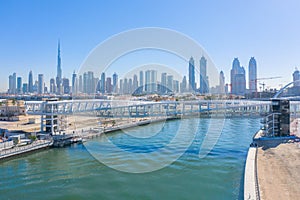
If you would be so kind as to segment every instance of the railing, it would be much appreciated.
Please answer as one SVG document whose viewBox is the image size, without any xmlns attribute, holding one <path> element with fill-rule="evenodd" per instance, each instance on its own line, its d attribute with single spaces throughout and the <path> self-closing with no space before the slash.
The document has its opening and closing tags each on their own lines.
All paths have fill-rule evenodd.
<svg viewBox="0 0 300 200">
<path fill-rule="evenodd" d="M 258 148 L 256 147 L 255 159 L 254 163 L 255 162 L 254 174 L 255 178 L 255 187 L 256 199 L 258 200 L 262 199 L 260 197 L 260 193 L 258 179 L 258 175 L 257 164 L 257 160 Z"/>
<path fill-rule="evenodd" d="M 24 153 L 38 149 L 43 148 L 49 146 L 51 146 L 52 142 L 53 141 L 47 140 L 38 140 L 31 144 L 23 146 L 17 146 L 13 148 L 5 150 L 1 150 L 0 153 L 0 159 L 8 157 L 15 155 Z"/>
</svg>

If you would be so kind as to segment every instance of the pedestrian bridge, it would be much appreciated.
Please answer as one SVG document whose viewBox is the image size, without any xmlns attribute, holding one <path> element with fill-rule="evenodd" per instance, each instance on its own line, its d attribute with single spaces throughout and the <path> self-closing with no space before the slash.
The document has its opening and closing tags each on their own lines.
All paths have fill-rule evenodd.
<svg viewBox="0 0 300 200">
<path fill-rule="evenodd" d="M 188 116 L 213 117 L 219 117 L 223 118 L 228 117 L 259 117 L 268 115 L 270 113 L 271 101 L 232 100 L 213 100 L 183 101 L 163 101 L 159 102 L 141 101 L 111 100 L 102 100 L 95 99 L 91 100 L 78 100 L 56 101 L 29 101 L 25 102 L 27 115 L 41 115 L 41 132 L 46 132 L 54 134 L 66 130 L 67 125 L 63 117 L 71 115 L 92 115 L 97 118 L 147 118 L 151 117 L 158 118 L 178 118 Z M 300 109 L 300 101 L 290 101 L 290 112 L 292 117 L 299 117 Z"/>
<path fill-rule="evenodd" d="M 133 117 L 180 116 L 202 114 L 221 114 L 232 115 L 236 114 L 247 115 L 259 115 L 269 113 L 271 102 L 269 101 L 232 100 L 211 100 L 189 101 L 163 101 L 159 102 L 141 101 L 110 100 L 94 100 L 78 100 L 56 101 L 30 101 L 26 102 L 26 110 L 28 115 L 43 115 L 47 116 L 56 115 L 69 115 L 82 113 L 94 112 L 99 117 L 103 117 L 107 118 L 112 117 L 118 118 L 119 117 Z"/>
</svg>

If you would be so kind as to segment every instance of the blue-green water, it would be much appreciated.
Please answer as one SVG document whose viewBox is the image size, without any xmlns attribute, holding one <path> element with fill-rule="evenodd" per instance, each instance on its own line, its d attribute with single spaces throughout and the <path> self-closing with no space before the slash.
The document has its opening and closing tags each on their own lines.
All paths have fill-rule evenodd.
<svg viewBox="0 0 300 200">
<path fill-rule="evenodd" d="M 199 159 L 199 149 L 201 145 L 209 124 L 213 126 L 216 119 L 201 119 L 197 130 L 196 135 L 192 143 L 181 157 L 170 165 L 159 170 L 146 173 L 126 173 L 108 167 L 97 160 L 87 151 L 85 145 L 75 145 L 70 147 L 58 149 L 51 149 L 20 157 L 0 163 L 0 199 L 129 199 L 243 199 L 243 171 L 248 148 L 254 133 L 259 129 L 259 119 L 226 119 L 221 136 L 212 151 L 204 158 Z M 166 122 L 160 132 L 149 138 L 147 134 L 160 130 L 162 124 L 153 124 L 126 131 L 129 135 L 119 132 L 107 135 L 109 139 L 122 150 L 135 153 L 134 155 L 141 153 L 154 152 L 168 144 L 175 136 L 180 120 Z M 101 137 L 87 142 L 86 147 L 96 145 L 105 151 L 109 151 L 106 143 Z M 130 167 L 126 161 L 127 158 L 119 156 L 116 151 L 114 159 L 124 161 L 124 167 Z M 152 154 L 151 160 L 162 161 L 170 159 L 162 155 L 156 159 Z M 192 129 L 185 127 L 186 136 L 190 135 Z M 193 119 L 185 119 L 187 124 L 194 124 Z M 146 136 L 137 140 L 132 134 Z M 178 141 L 178 149 L 184 149 L 181 145 L 185 142 Z M 137 162 L 145 162 L 136 156 Z M 147 165 L 147 162 L 140 165 Z"/>
</svg>

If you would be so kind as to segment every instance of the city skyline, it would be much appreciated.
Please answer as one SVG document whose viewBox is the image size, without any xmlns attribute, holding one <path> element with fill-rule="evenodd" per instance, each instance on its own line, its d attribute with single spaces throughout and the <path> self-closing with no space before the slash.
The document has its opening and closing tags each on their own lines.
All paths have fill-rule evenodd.
<svg viewBox="0 0 300 200">
<path fill-rule="evenodd" d="M 266 80 L 267 87 L 279 87 L 291 81 L 294 69 L 300 65 L 298 46 L 300 42 L 298 38 L 300 31 L 297 21 L 300 17 L 297 11 L 300 1 L 289 1 L 283 5 L 280 1 L 261 1 L 241 2 L 237 1 L 215 2 L 194 1 L 184 2 L 165 1 L 156 3 L 132 1 L 133 9 L 128 5 L 117 2 L 92 2 L 84 4 L 80 1 L 76 1 L 71 5 L 64 1 L 59 2 L 59 7 L 56 1 L 28 2 L 1 1 L 0 5 L 1 27 L 5 27 L 0 38 L 1 44 L 0 64 L 1 69 L 5 69 L 5 73 L 1 73 L 0 78 L 6 81 L 8 76 L 14 72 L 23 78 L 22 82 L 27 82 L 28 71 L 33 70 L 35 78 L 38 73 L 43 73 L 47 82 L 52 77 L 57 77 L 53 68 L 57 66 L 56 54 L 57 42 L 59 38 L 63 41 L 62 65 L 64 69 L 62 76 L 70 79 L 73 71 L 79 71 L 80 65 L 91 50 L 97 45 L 114 34 L 131 29 L 143 27 L 159 27 L 173 29 L 191 37 L 206 49 L 219 71 L 223 71 L 227 81 L 229 81 L 232 58 L 238 57 L 241 63 L 247 63 L 250 57 L 255 56 L 258 63 L 257 77 L 283 76 L 281 80 Z M 0 91 L 4 92 L 8 87 L 8 80 L 0 85 Z M 189 11 L 190 15 L 181 15 L 174 11 L 181 13 Z M 282 50 L 288 50 L 289 54 L 283 54 Z M 80 20 L 77 13 L 82 13 Z M 198 8 L 205 8 L 198 12 Z M 66 14 L 65 9 L 71 11 Z M 160 13 L 157 17 L 153 13 Z M 238 18 L 236 12 L 240 13 Z M 122 22 L 118 21 L 122 17 Z M 172 9 L 168 9 L 171 5 Z M 18 36 L 22 33 L 22 37 Z"/>
</svg>

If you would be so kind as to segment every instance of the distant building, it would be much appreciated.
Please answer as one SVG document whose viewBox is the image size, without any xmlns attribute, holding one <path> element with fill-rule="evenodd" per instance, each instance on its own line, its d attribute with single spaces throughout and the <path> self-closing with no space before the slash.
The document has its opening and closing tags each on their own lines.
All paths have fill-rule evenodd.
<svg viewBox="0 0 300 200">
<path fill-rule="evenodd" d="M 8 93 L 11 94 L 16 94 L 16 73 L 13 73 L 13 75 L 10 75 L 9 78 L 9 86 Z"/>
<path fill-rule="evenodd" d="M 139 89 L 141 93 L 144 91 L 144 73 L 145 72 L 141 71 L 140 71 L 139 75 L 140 73 L 139 80 Z"/>
<path fill-rule="evenodd" d="M 100 82 L 101 80 L 100 87 L 100 91 L 103 95 L 105 92 L 106 86 L 105 85 L 106 77 L 105 79 L 105 75 L 104 71 L 101 75 L 101 79 Z"/>
<path fill-rule="evenodd" d="M 167 73 L 162 73 L 161 76 L 160 92 L 160 93 L 165 94 L 167 91 L 167 87 L 166 89 L 167 85 Z"/>
<path fill-rule="evenodd" d="M 70 94 L 70 86 L 69 79 L 67 78 L 63 78 L 62 81 L 63 94 Z"/>
<path fill-rule="evenodd" d="M 18 94 L 22 94 L 22 77 L 17 77 L 17 92 Z"/>
<path fill-rule="evenodd" d="M 113 91 L 111 92 L 116 93 L 118 92 L 118 76 L 115 72 L 113 75 Z"/>
<path fill-rule="evenodd" d="M 194 60 L 192 56 L 189 61 L 189 84 L 188 89 L 189 87 L 189 92 L 195 92 L 196 88 L 195 77 L 195 69 Z"/>
<path fill-rule="evenodd" d="M 296 68 L 293 74 L 293 81 L 294 83 L 293 82 L 294 87 L 300 87 L 300 73 L 298 69 Z"/>
<path fill-rule="evenodd" d="M 58 41 L 58 47 L 57 62 L 57 71 L 56 84 L 57 88 L 56 90 L 57 94 L 61 94 L 61 90 L 62 74 L 61 62 L 60 49 L 60 41 Z"/>
<path fill-rule="evenodd" d="M 138 78 L 136 74 L 134 74 L 133 79 L 132 92 L 133 93 L 135 93 L 138 88 Z"/>
<path fill-rule="evenodd" d="M 249 60 L 249 65 L 248 70 L 249 68 L 249 90 L 252 94 L 252 92 L 257 92 L 257 65 L 256 61 L 254 57 L 251 57 L 250 62 Z"/>
<path fill-rule="evenodd" d="M 77 95 L 78 91 L 77 75 L 74 70 L 72 77 L 72 95 Z"/>
<path fill-rule="evenodd" d="M 28 92 L 28 84 L 27 83 L 23 83 L 22 90 L 23 94 L 27 94 Z"/>
<path fill-rule="evenodd" d="M 56 92 L 56 87 L 54 78 L 51 78 L 50 81 L 50 92 L 51 94 L 55 94 Z"/>
<path fill-rule="evenodd" d="M 38 74 L 38 94 L 44 94 L 44 78 L 43 74 Z"/>
<path fill-rule="evenodd" d="M 182 81 L 180 85 L 180 92 L 183 93 L 187 92 L 187 83 L 186 76 L 184 76 Z"/>
<path fill-rule="evenodd" d="M 111 77 L 107 77 L 106 80 L 106 92 L 108 93 L 112 93 L 112 89 L 113 89 Z"/>
<path fill-rule="evenodd" d="M 217 93 L 221 94 L 225 94 L 225 77 L 223 71 L 221 71 L 219 77 L 219 92 Z"/>
<path fill-rule="evenodd" d="M 200 60 L 200 88 L 199 90 L 200 94 L 205 94 L 209 92 L 209 86 L 207 74 L 207 61 L 205 57 L 203 55 Z"/>
<path fill-rule="evenodd" d="M 167 87 L 168 91 L 174 92 L 173 89 L 173 75 L 168 75 L 167 78 Z"/>
<path fill-rule="evenodd" d="M 234 58 L 231 71 L 231 93 L 237 95 L 245 95 L 246 91 L 246 84 L 245 71 L 244 67 L 241 67 L 238 58 Z"/>
<path fill-rule="evenodd" d="M 34 92 L 33 85 L 33 76 L 32 71 L 29 72 L 28 81 L 28 91 L 29 93 L 33 93 Z"/>
</svg>

